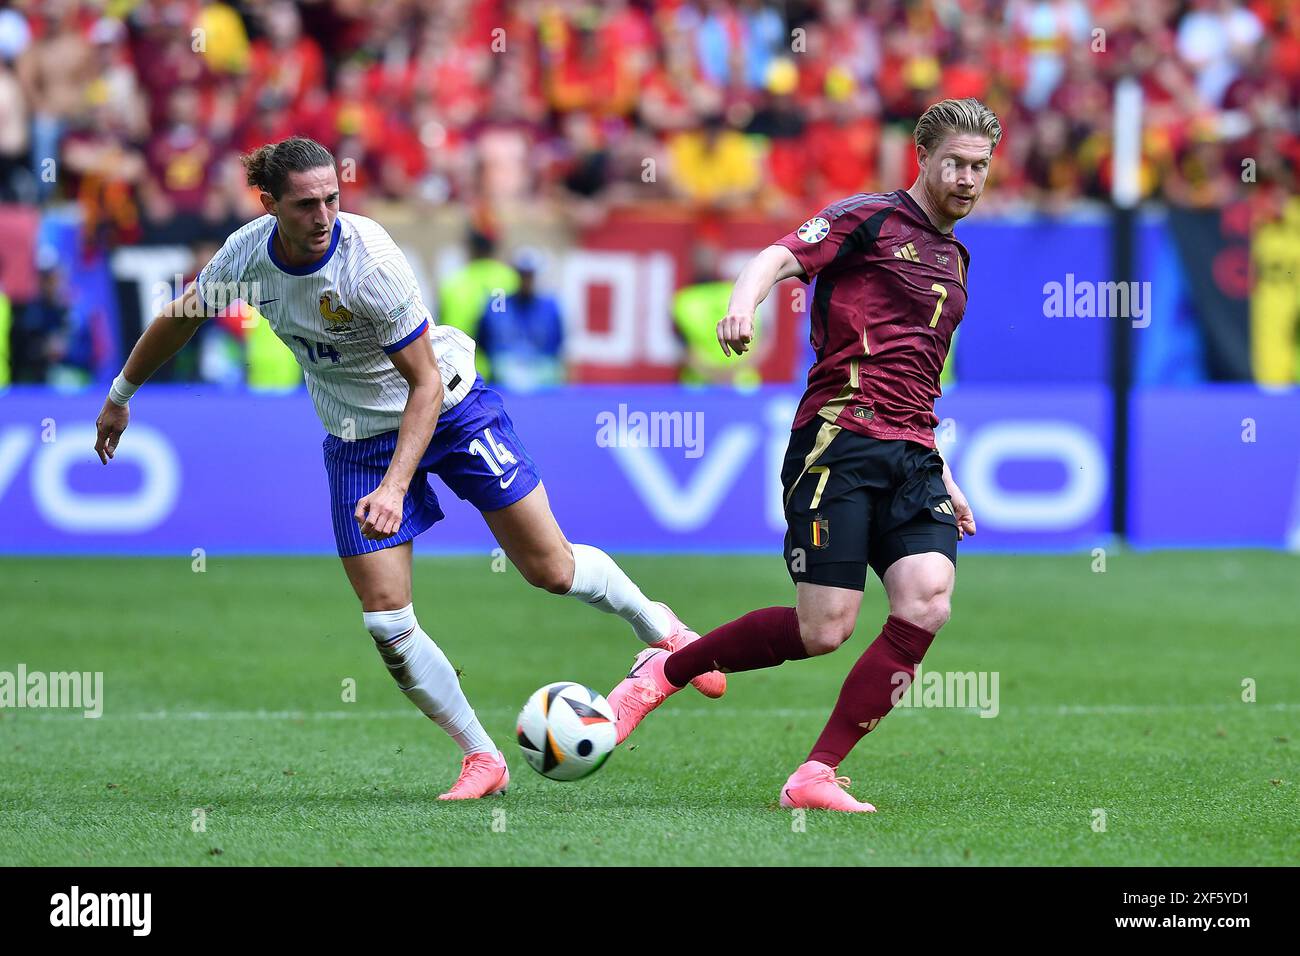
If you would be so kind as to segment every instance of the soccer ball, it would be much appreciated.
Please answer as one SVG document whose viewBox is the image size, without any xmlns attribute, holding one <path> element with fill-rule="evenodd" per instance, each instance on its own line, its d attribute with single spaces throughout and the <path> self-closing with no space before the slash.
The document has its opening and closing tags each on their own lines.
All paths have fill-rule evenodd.
<svg viewBox="0 0 1300 956">
<path fill-rule="evenodd" d="M 603 696 L 578 683 L 563 681 L 547 684 L 532 694 L 520 712 L 517 723 L 517 738 L 524 757 L 533 769 L 552 780 L 573 781 L 587 776 L 601 767 L 616 746 L 615 714 Z"/>
</svg>

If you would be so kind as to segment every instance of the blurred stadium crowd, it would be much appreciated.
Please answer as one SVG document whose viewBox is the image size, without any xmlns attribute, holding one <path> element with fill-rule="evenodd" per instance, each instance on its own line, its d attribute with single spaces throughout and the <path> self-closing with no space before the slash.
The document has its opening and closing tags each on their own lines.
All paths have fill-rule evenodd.
<svg viewBox="0 0 1300 956">
<path fill-rule="evenodd" d="M 1020 202 L 1059 204 L 1108 192 L 1111 83 L 1122 73 L 1139 76 L 1148 101 L 1145 188 L 1180 203 L 1220 203 L 1240 176 L 1242 158 L 1255 157 L 1281 179 L 1300 167 L 1300 5 L 1288 2 L 1013 0 L 759 2 L 755 0 L 650 3 L 529 0 L 332 0 L 300 3 L 84 2 L 13 3 L 0 14 L 0 188 L 6 201 L 43 202 L 56 197 L 82 202 L 106 241 L 130 242 L 179 220 L 240 218 L 257 214 L 234 159 L 238 152 L 295 133 L 311 135 L 356 164 L 350 205 L 374 196 L 432 202 L 521 203 L 540 198 L 602 202 L 675 198 L 695 202 L 769 205 L 796 214 L 829 197 L 894 186 L 907 177 L 911 122 L 939 97 L 979 96 L 1000 115 L 1008 135 L 994 167 L 988 206 Z M 659 161 L 654 184 L 642 181 L 646 158 Z M 51 156 L 61 170 L 51 183 L 40 173 Z"/>
<path fill-rule="evenodd" d="M 535 206 L 580 224 L 597 223 L 615 206 L 679 204 L 691 209 L 748 208 L 794 220 L 836 196 L 901 186 L 913 175 L 912 123 L 926 105 L 942 97 L 979 96 L 1000 115 L 1006 132 L 980 213 L 1029 209 L 1052 213 L 1109 195 L 1113 87 L 1119 76 L 1135 76 L 1145 91 L 1142 191 L 1180 207 L 1217 208 L 1242 193 L 1243 161 L 1253 163 L 1251 199 L 1280 213 L 1300 165 L 1300 5 L 1288 0 L 931 0 L 694 0 L 608 0 L 323 0 L 211 3 L 200 0 L 30 0 L 0 8 L 0 202 L 39 206 L 76 202 L 91 247 L 217 239 L 262 211 L 242 177 L 238 153 L 297 132 L 323 141 L 344 163 L 344 208 L 365 213 L 375 202 L 470 206 L 487 222 L 498 209 Z"/>
</svg>

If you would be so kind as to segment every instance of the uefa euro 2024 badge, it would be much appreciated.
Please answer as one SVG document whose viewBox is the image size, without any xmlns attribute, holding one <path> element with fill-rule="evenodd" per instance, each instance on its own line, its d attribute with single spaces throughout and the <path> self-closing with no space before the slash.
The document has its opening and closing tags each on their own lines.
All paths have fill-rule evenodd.
<svg viewBox="0 0 1300 956">
<path fill-rule="evenodd" d="M 829 233 L 830 225 L 828 221 L 821 217 L 814 217 L 803 224 L 799 229 L 797 234 L 799 238 L 808 243 L 816 243 L 822 241 Z"/>
</svg>

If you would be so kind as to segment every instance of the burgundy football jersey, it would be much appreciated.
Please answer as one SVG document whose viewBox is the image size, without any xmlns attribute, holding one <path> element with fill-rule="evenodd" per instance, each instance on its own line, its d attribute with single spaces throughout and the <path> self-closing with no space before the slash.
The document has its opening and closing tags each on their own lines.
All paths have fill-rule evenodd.
<svg viewBox="0 0 1300 956">
<path fill-rule="evenodd" d="M 816 280 L 812 295 L 810 336 L 816 359 L 792 426 L 799 429 L 817 417 L 876 439 L 905 439 L 934 448 L 934 402 L 941 393 L 940 376 L 953 334 L 964 313 L 969 252 L 952 234 L 940 233 L 905 189 L 886 194 L 860 194 L 834 203 L 776 243 L 790 250 L 805 272 L 804 282 Z"/>
</svg>

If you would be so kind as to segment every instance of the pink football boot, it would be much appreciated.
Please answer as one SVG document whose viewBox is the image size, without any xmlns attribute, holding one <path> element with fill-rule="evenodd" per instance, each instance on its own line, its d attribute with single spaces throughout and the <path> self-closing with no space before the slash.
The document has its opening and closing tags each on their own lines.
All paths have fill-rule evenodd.
<svg viewBox="0 0 1300 956">
<path fill-rule="evenodd" d="M 699 639 L 700 635 L 688 628 L 665 603 L 656 602 L 670 616 L 673 626 L 669 636 L 649 646 L 672 652 L 685 647 Z M 715 699 L 722 697 L 726 693 L 727 683 L 726 675 L 718 671 L 711 671 L 692 678 L 690 683 L 704 696 Z"/>
<path fill-rule="evenodd" d="M 509 772 L 502 753 L 498 752 L 496 754 L 486 753 L 469 754 L 464 757 L 459 778 L 450 790 L 440 795 L 439 800 L 454 800 L 473 799 L 505 793 L 509 782 Z"/>
<path fill-rule="evenodd" d="M 681 689 L 668 681 L 663 672 L 664 664 L 670 655 L 666 651 L 654 648 L 648 648 L 638 654 L 628 676 L 615 687 L 606 697 L 616 716 L 616 742 L 621 744 L 644 717 L 660 705 L 667 697 Z"/>
<path fill-rule="evenodd" d="M 786 782 L 781 791 L 780 805 L 789 808 L 822 809 L 850 812 L 875 812 L 875 807 L 868 803 L 858 801 L 845 791 L 851 782 L 848 777 L 836 777 L 834 769 L 819 761 L 807 761 L 799 766 Z"/>
</svg>

